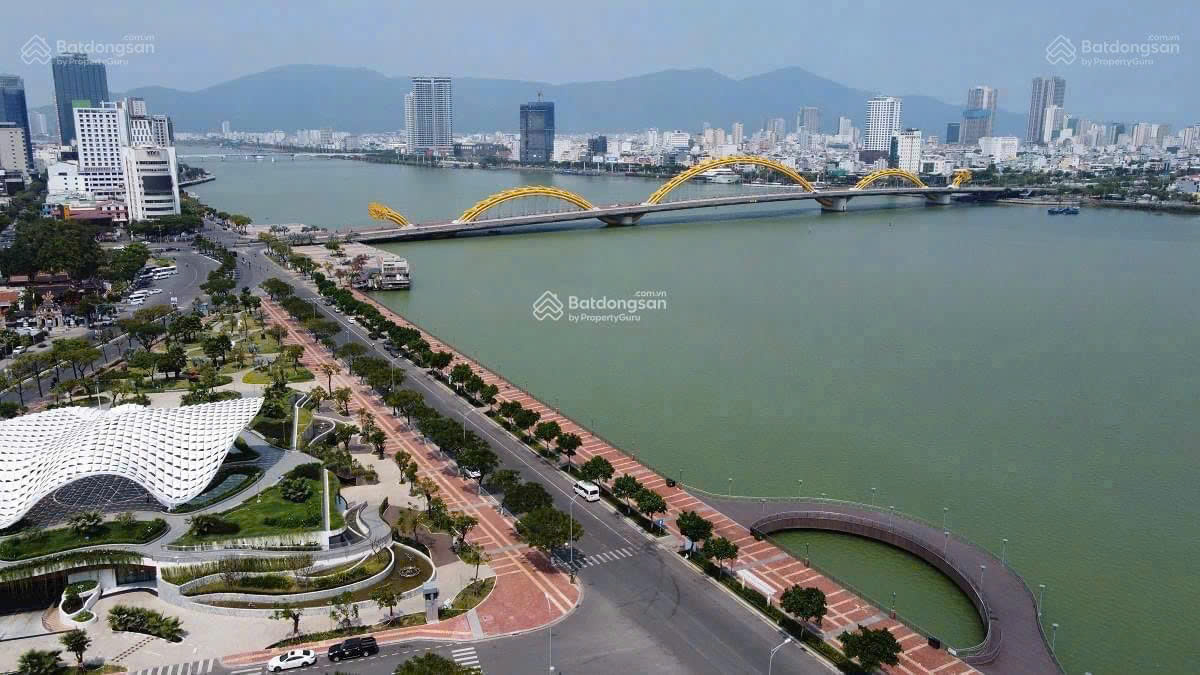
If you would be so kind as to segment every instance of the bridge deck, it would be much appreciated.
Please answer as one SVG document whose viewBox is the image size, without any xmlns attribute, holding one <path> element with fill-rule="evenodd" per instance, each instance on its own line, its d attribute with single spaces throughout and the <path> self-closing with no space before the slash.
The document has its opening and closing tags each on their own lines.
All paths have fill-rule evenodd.
<svg viewBox="0 0 1200 675">
<path fill-rule="evenodd" d="M 699 495 L 703 501 L 752 531 L 763 534 L 792 529 L 815 529 L 855 534 L 887 543 L 916 555 L 940 570 L 959 586 L 976 607 L 985 626 L 989 627 L 987 638 L 979 648 L 961 655 L 965 661 L 985 673 L 1061 673 L 1062 669 L 1046 643 L 1032 592 L 1019 575 L 1000 559 L 985 550 L 952 535 L 947 537 L 939 527 L 898 514 L 861 504 L 820 499 L 764 500 Z"/>
</svg>

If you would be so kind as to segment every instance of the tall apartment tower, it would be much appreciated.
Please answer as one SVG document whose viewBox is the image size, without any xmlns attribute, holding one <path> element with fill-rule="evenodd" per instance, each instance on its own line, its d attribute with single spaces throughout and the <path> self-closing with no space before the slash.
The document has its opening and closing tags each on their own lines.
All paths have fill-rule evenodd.
<svg viewBox="0 0 1200 675">
<path fill-rule="evenodd" d="M 1051 106 L 1063 107 L 1065 99 L 1065 79 L 1061 77 L 1035 77 L 1032 81 L 1032 88 L 1027 125 L 1026 142 L 1044 144 L 1046 139 L 1045 129 L 1046 109 Z"/>
<path fill-rule="evenodd" d="M 867 105 L 866 124 L 863 145 L 863 149 L 869 151 L 890 152 L 892 136 L 900 131 L 902 104 L 902 98 L 887 96 L 878 96 L 868 100 Z"/>
<path fill-rule="evenodd" d="M 72 109 L 73 117 L 70 127 L 75 130 L 78 149 L 78 171 L 88 192 L 101 199 L 113 199 L 124 200 L 126 195 L 121 149 L 130 145 L 129 120 L 126 106 L 116 102 L 103 102 L 90 107 L 78 106 Z"/>
<path fill-rule="evenodd" d="M 739 147 L 743 144 L 744 136 L 744 128 L 742 122 L 734 122 L 732 126 L 732 144 Z"/>
<path fill-rule="evenodd" d="M 889 167 L 898 168 L 915 174 L 919 173 L 922 153 L 922 134 L 920 130 L 910 128 L 893 135 L 889 142 Z"/>
<path fill-rule="evenodd" d="M 997 92 L 993 87 L 979 85 L 968 89 L 966 109 L 964 111 L 960 134 L 960 140 L 962 144 L 972 146 L 976 144 L 979 138 L 993 136 L 992 132 L 997 103 Z"/>
<path fill-rule="evenodd" d="M 55 91 L 55 104 L 58 118 L 60 141 L 62 145 L 70 145 L 76 138 L 75 117 L 72 109 L 78 107 L 99 107 L 101 103 L 110 100 L 105 64 L 90 61 L 86 54 L 74 53 L 54 57 L 52 61 L 52 69 Z"/>
<path fill-rule="evenodd" d="M 546 163 L 553 159 L 555 132 L 555 111 L 553 102 L 542 101 L 539 93 L 539 100 L 520 105 L 520 148 L 519 155 L 521 163 Z"/>
<path fill-rule="evenodd" d="M 20 76 L 0 74 L 0 123 L 9 122 L 23 130 L 24 140 L 24 153 L 26 157 L 26 163 L 29 171 L 33 171 L 34 165 L 32 151 L 32 139 L 23 81 Z"/>
<path fill-rule="evenodd" d="M 453 128 L 453 102 L 451 77 L 418 76 L 412 78 L 413 109 L 415 134 L 410 135 L 409 141 L 412 152 L 429 152 L 440 155 L 449 155 L 452 150 Z"/>
<path fill-rule="evenodd" d="M 412 153 L 412 143 L 415 133 L 415 117 L 413 97 L 413 93 L 411 91 L 405 94 L 404 101 L 404 118 L 406 135 L 409 145 L 409 152 Z"/>
<path fill-rule="evenodd" d="M 820 133 L 820 109 L 814 106 L 807 106 L 802 108 L 797 115 L 797 129 L 802 127 L 808 130 L 810 134 Z"/>
</svg>

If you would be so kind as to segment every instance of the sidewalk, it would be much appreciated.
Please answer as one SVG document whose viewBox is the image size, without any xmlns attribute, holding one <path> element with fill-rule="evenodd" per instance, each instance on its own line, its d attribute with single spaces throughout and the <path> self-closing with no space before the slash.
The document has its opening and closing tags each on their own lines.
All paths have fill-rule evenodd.
<svg viewBox="0 0 1200 675">
<path fill-rule="evenodd" d="M 454 355 L 450 368 L 459 363 L 466 363 L 488 384 L 495 384 L 499 389 L 498 400 L 515 400 L 526 408 L 542 414 L 539 422 L 556 421 L 564 433 L 576 433 L 583 442 L 574 461 L 579 464 L 600 455 L 613 464 L 615 475 L 632 474 L 645 487 L 656 491 L 667 501 L 668 513 L 661 515 L 673 535 L 680 536 L 674 521 L 682 511 L 693 510 L 714 523 L 714 536 L 723 536 L 739 546 L 739 558 L 731 564 L 733 568 L 750 568 L 754 574 L 773 588 L 775 604 L 781 592 L 795 584 L 820 588 L 826 595 L 829 610 L 822 625 L 825 640 L 841 649 L 837 636 L 844 630 L 854 631 L 859 624 L 874 628 L 887 627 L 904 649 L 897 667 L 889 668 L 887 672 L 953 674 L 978 672 L 946 651 L 931 648 L 924 637 L 898 621 L 890 618 L 887 611 L 873 605 L 808 567 L 789 553 L 767 541 L 756 541 L 748 530 L 680 488 L 667 488 L 665 478 L 476 362 L 462 356 L 451 346 L 439 340 L 368 296 L 355 291 L 355 297 L 376 307 L 384 316 L 400 325 L 418 329 L 433 351 L 446 351 Z"/>
</svg>

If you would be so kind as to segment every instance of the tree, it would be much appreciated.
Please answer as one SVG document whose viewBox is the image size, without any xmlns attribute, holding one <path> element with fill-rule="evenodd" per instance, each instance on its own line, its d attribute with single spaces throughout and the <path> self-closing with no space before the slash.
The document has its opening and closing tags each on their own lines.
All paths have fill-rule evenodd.
<svg viewBox="0 0 1200 675">
<path fill-rule="evenodd" d="M 579 471 L 581 478 L 584 480 L 593 482 L 602 481 L 606 482 L 612 479 L 614 473 L 614 469 L 611 463 L 605 458 L 601 456 L 596 456 L 582 464 Z"/>
<path fill-rule="evenodd" d="M 332 397 L 338 407 L 339 412 L 344 415 L 350 415 L 349 404 L 352 397 L 352 390 L 347 387 L 340 387 L 332 392 Z"/>
<path fill-rule="evenodd" d="M 711 537 L 713 532 L 713 523 L 699 515 L 694 511 L 683 511 L 676 520 L 676 524 L 681 533 L 691 541 L 693 545 L 693 551 L 696 542 L 704 541 Z M 691 550 L 688 551 L 690 556 Z"/>
<path fill-rule="evenodd" d="M 186 352 L 181 346 L 175 345 L 163 353 L 158 356 L 157 368 L 163 372 L 172 373 L 175 378 L 178 378 L 183 369 L 186 368 L 187 362 Z"/>
<path fill-rule="evenodd" d="M 499 466 L 499 458 L 491 448 L 485 445 L 467 448 L 458 456 L 458 463 L 461 467 L 476 471 L 480 474 L 478 480 L 480 484 Z"/>
<path fill-rule="evenodd" d="M 331 599 L 329 603 L 329 616 L 337 628 L 349 628 L 359 617 L 359 610 L 354 600 L 351 592 L 347 591 L 340 594 Z"/>
<path fill-rule="evenodd" d="M 17 671 L 18 675 L 56 675 L 63 671 L 63 665 L 59 659 L 59 651 L 31 649 L 21 654 L 19 658 Z"/>
<path fill-rule="evenodd" d="M 502 503 L 503 507 L 513 514 L 521 514 L 530 512 L 540 508 L 552 506 L 553 500 L 551 496 L 544 486 L 536 482 L 526 482 L 505 491 Z"/>
<path fill-rule="evenodd" d="M 384 451 L 387 439 L 386 434 L 380 429 L 376 428 L 371 430 L 368 436 L 368 440 L 375 449 L 379 459 L 383 459 L 384 455 Z"/>
<path fill-rule="evenodd" d="M 336 423 L 332 435 L 336 443 L 342 444 L 347 453 L 350 449 L 350 444 L 354 436 L 359 433 L 359 428 L 352 424 Z"/>
<path fill-rule="evenodd" d="M 453 516 L 452 528 L 457 532 L 457 542 L 459 546 L 464 545 L 469 532 L 479 523 L 478 519 L 468 514 L 462 513 L 455 513 Z"/>
<path fill-rule="evenodd" d="M 264 329 L 264 334 L 270 337 L 281 347 L 283 339 L 287 336 L 288 332 L 286 327 L 277 323 L 272 323 Z"/>
<path fill-rule="evenodd" d="M 426 653 L 412 658 L 396 666 L 392 675 L 467 675 L 480 672 L 478 668 L 463 666 L 450 659 L 441 656 L 433 652 Z"/>
<path fill-rule="evenodd" d="M 548 556 L 556 549 L 582 537 L 584 528 L 567 514 L 547 505 L 529 511 L 516 524 L 517 533 L 531 546 L 541 551 Z"/>
<path fill-rule="evenodd" d="M 567 455 L 568 459 L 568 465 L 570 465 L 573 457 L 576 453 L 577 449 L 582 446 L 582 440 L 577 434 L 571 433 L 557 435 L 556 444 L 559 452 Z"/>
<path fill-rule="evenodd" d="M 537 422 L 540 417 L 540 413 L 522 408 L 514 415 L 513 420 L 514 424 L 524 433 Z"/>
<path fill-rule="evenodd" d="M 623 500 L 628 511 L 629 505 L 628 500 L 636 496 L 643 490 L 643 486 L 636 478 L 630 474 L 624 474 L 616 479 L 613 484 L 613 493 L 614 497 Z"/>
<path fill-rule="evenodd" d="M 826 595 L 817 587 L 806 587 L 802 588 L 798 585 L 794 585 L 784 591 L 780 598 L 780 606 L 786 611 L 803 620 L 814 621 L 820 626 L 827 612 Z"/>
<path fill-rule="evenodd" d="M 443 351 L 439 351 L 432 354 L 432 356 L 429 360 L 429 365 L 436 370 L 441 371 L 451 364 L 453 357 L 451 353 Z"/>
<path fill-rule="evenodd" d="M 102 529 L 103 525 L 102 517 L 99 511 L 91 510 L 74 514 L 69 518 L 68 522 L 73 532 L 77 535 L 84 538 L 88 538 L 99 533 Z"/>
<path fill-rule="evenodd" d="M 301 345 L 288 345 L 283 348 L 282 352 L 285 359 L 291 361 L 294 369 L 299 369 L 299 359 L 304 353 L 304 347 Z"/>
<path fill-rule="evenodd" d="M 410 485 L 410 494 L 415 494 L 417 473 L 418 473 L 418 465 L 414 462 L 409 462 L 403 471 L 405 477 Z"/>
<path fill-rule="evenodd" d="M 340 367 L 334 363 L 323 363 L 318 366 L 318 370 L 323 374 L 327 376 L 327 390 L 331 392 L 333 391 L 332 384 L 332 376 L 341 372 Z"/>
<path fill-rule="evenodd" d="M 520 474 L 516 471 L 511 469 L 501 469 L 494 474 L 487 482 L 491 488 L 506 494 L 511 490 L 521 484 Z"/>
<path fill-rule="evenodd" d="M 474 566 L 474 580 L 477 581 L 479 576 L 479 566 L 490 559 L 486 552 L 479 545 L 465 544 L 460 548 L 459 554 L 461 558 L 466 564 Z"/>
<path fill-rule="evenodd" d="M 706 557 L 718 560 L 719 562 L 730 561 L 737 558 L 739 547 L 728 539 L 722 536 L 714 537 L 706 540 L 701 550 L 702 554 Z"/>
<path fill-rule="evenodd" d="M 899 663 L 898 657 L 903 649 L 890 631 L 885 628 L 874 630 L 859 624 L 855 633 L 843 631 L 837 639 L 843 644 L 843 651 L 847 658 L 856 659 L 862 669 L 867 672 L 874 672 L 882 665 L 895 665 Z"/>
<path fill-rule="evenodd" d="M 299 634 L 299 623 L 303 613 L 302 609 L 290 603 L 278 603 L 274 605 L 274 612 L 271 616 L 272 619 L 279 620 L 289 620 L 293 622 L 293 634 Z"/>
<path fill-rule="evenodd" d="M 663 497 L 653 490 L 643 488 L 635 497 L 635 501 L 640 512 L 653 522 L 655 515 L 667 512 L 667 505 Z"/>
<path fill-rule="evenodd" d="M 394 609 L 399 602 L 399 598 L 395 591 L 389 586 L 384 586 L 374 590 L 371 594 L 371 599 L 375 601 L 377 605 L 380 609 L 387 609 L 389 612 L 389 616 L 394 616 Z"/>
<path fill-rule="evenodd" d="M 149 350 L 154 341 L 157 337 L 165 332 L 165 328 L 158 322 L 146 321 L 135 319 L 122 319 L 117 322 L 123 329 L 145 349 Z"/>
<path fill-rule="evenodd" d="M 66 650 L 72 653 L 76 656 L 78 665 L 82 668 L 84 660 L 84 654 L 92 642 L 86 631 L 77 628 L 68 631 L 60 636 L 60 641 Z"/>
<path fill-rule="evenodd" d="M 474 373 L 468 363 L 460 362 L 451 369 L 450 376 L 451 382 L 461 389 Z"/>
<path fill-rule="evenodd" d="M 440 490 L 439 486 L 431 479 L 423 477 L 416 480 L 413 484 L 412 489 L 413 493 L 423 497 L 426 501 L 426 509 L 427 513 L 431 513 L 434 498 Z"/>
<path fill-rule="evenodd" d="M 228 335 L 223 334 L 219 334 L 209 338 L 204 341 L 203 348 L 204 353 L 214 362 L 220 361 L 223 364 L 226 355 L 232 347 L 232 343 Z"/>
<path fill-rule="evenodd" d="M 309 393 L 310 400 L 314 402 L 315 408 L 318 412 L 321 406 L 324 401 L 329 399 L 329 394 L 327 390 L 316 385 Z"/>
<path fill-rule="evenodd" d="M 561 426 L 555 421 L 546 421 L 538 424 L 534 432 L 535 437 L 548 447 L 550 442 L 557 438 L 561 432 Z"/>
<path fill-rule="evenodd" d="M 411 424 L 411 419 L 414 414 L 424 403 L 423 396 L 418 392 L 410 390 L 399 390 L 394 393 L 394 405 L 404 416 L 407 424 Z"/>
<path fill-rule="evenodd" d="M 367 348 L 362 344 L 355 342 L 348 342 L 337 349 L 336 356 L 346 361 L 349 365 L 352 371 L 354 370 L 354 362 L 360 357 L 367 353 Z"/>
</svg>

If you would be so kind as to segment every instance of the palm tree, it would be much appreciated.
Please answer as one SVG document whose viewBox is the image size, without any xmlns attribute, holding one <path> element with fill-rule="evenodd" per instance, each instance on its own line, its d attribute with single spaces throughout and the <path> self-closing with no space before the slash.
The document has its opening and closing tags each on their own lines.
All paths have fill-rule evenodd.
<svg viewBox="0 0 1200 675">
<path fill-rule="evenodd" d="M 31 649 L 21 654 L 19 658 L 17 673 L 21 675 L 56 675 L 61 672 L 63 665 L 59 659 L 59 651 Z"/>
<path fill-rule="evenodd" d="M 74 654 L 77 659 L 78 665 L 82 668 L 84 661 L 84 654 L 92 642 L 86 631 L 79 629 L 73 629 L 68 631 L 60 636 L 60 641 L 66 649 Z"/>
<path fill-rule="evenodd" d="M 323 363 L 318 366 L 318 370 L 327 376 L 327 389 L 331 392 L 333 391 L 332 384 L 332 376 L 341 372 L 340 367 L 334 363 Z"/>
<path fill-rule="evenodd" d="M 322 403 L 330 398 L 329 392 L 325 389 L 318 386 L 312 389 L 309 393 L 310 400 L 314 401 L 316 407 L 316 411 L 319 411 Z"/>
<path fill-rule="evenodd" d="M 333 391 L 332 397 L 337 404 L 340 412 L 344 415 L 349 415 L 349 403 L 352 397 L 352 391 L 347 387 L 341 387 Z"/>
</svg>

